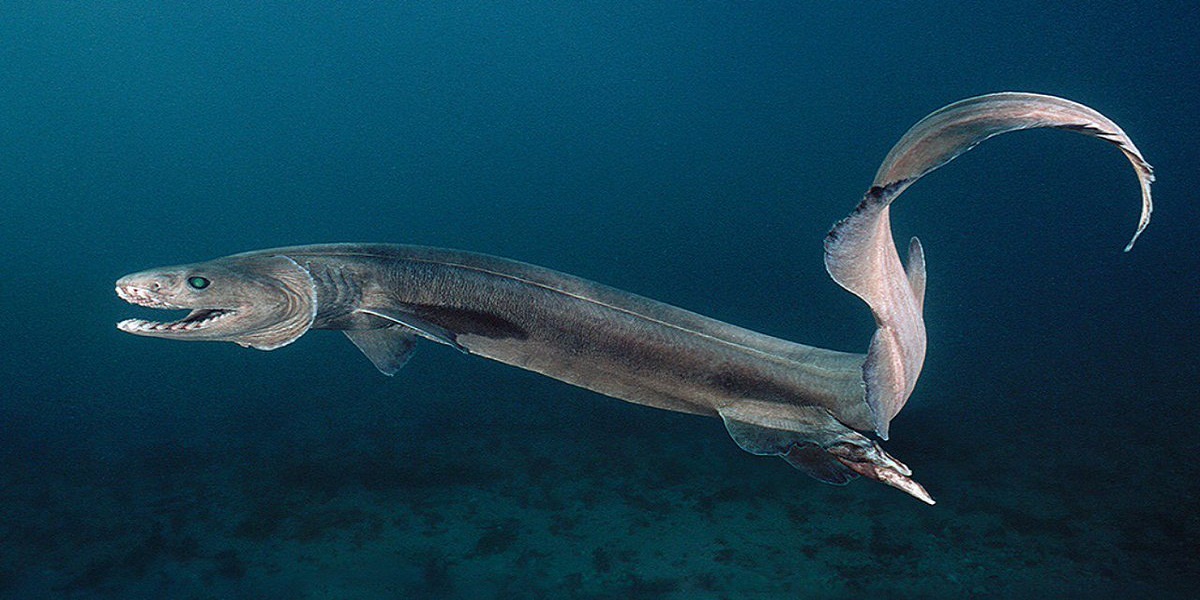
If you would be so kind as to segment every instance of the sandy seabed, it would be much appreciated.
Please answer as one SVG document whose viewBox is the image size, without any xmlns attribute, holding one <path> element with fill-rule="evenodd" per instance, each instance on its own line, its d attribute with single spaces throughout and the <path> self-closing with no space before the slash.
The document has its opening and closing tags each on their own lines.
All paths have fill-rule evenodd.
<svg viewBox="0 0 1200 600">
<path fill-rule="evenodd" d="M 488 427 L 446 419 L 336 432 L 297 441 L 196 448 L 164 443 L 105 457 L 73 457 L 47 449 L 8 449 L 1 464 L 0 598 L 276 598 L 321 600 L 384 598 L 864 598 L 1186 597 L 1200 580 L 1200 492 L 1195 468 L 1170 478 L 1157 471 L 1164 449 L 1133 444 L 1045 447 L 1036 455 L 1020 444 L 953 445 L 945 439 L 893 440 L 887 448 L 909 463 L 940 503 L 932 508 L 882 485 L 860 480 L 841 488 L 819 484 L 777 460 L 742 454 L 725 435 L 718 421 L 628 407 L 614 410 L 585 437 L 569 426 Z"/>
</svg>

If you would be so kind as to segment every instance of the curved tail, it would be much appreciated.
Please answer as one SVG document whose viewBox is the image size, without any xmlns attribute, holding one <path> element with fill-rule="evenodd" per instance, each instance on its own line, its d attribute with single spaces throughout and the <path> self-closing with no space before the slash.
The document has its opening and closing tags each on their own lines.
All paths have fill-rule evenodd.
<svg viewBox="0 0 1200 600">
<path fill-rule="evenodd" d="M 951 104 L 928 115 L 911 128 L 888 153 L 878 171 L 872 186 L 853 213 L 835 225 L 824 241 L 826 269 L 838 284 L 867 302 L 878 325 L 862 368 L 867 403 L 871 410 L 877 435 L 887 440 L 889 421 L 901 410 L 913 390 L 924 361 L 926 338 L 922 309 L 925 280 L 924 255 L 918 239 L 911 239 L 906 270 L 902 265 L 890 231 L 889 206 L 910 184 L 989 138 L 1010 131 L 1039 128 L 1055 128 L 1073 131 L 1108 141 L 1118 147 L 1132 164 L 1141 184 L 1142 210 L 1137 229 L 1124 251 L 1129 251 L 1149 222 L 1152 209 L 1150 186 L 1154 179 L 1152 168 L 1122 129 L 1102 114 L 1084 105 L 1061 98 L 1039 94 L 1007 92 L 974 97 Z"/>
</svg>

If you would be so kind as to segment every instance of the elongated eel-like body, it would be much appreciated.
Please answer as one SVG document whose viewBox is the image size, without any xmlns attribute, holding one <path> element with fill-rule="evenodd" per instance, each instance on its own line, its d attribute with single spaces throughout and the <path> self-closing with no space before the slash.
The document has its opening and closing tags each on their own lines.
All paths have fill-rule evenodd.
<svg viewBox="0 0 1200 600">
<path fill-rule="evenodd" d="M 129 302 L 149 307 L 191 309 L 189 316 L 169 324 L 130 318 L 118 327 L 136 335 L 185 340 L 229 341 L 266 351 L 287 345 L 311 329 L 341 330 L 384 374 L 393 375 L 406 363 L 420 337 L 532 371 L 619 399 L 668 410 L 720 417 L 739 446 L 754 454 L 775 455 L 824 482 L 842 484 L 861 474 L 933 503 L 907 467 L 886 453 L 868 433 L 887 439 L 889 423 L 911 395 L 924 361 L 926 340 L 922 311 L 926 283 L 924 251 L 913 237 L 903 265 L 891 236 L 888 207 L 907 186 L 985 139 L 1007 131 L 1040 127 L 1062 128 L 1098 137 L 1119 146 L 1134 166 L 1142 185 L 1143 211 L 1135 239 L 1149 220 L 1151 169 L 1121 128 L 1090 108 L 1059 98 L 1030 94 L 1004 93 L 972 98 L 936 111 L 913 127 L 889 153 L 872 186 L 854 213 L 836 225 L 825 241 L 825 265 L 834 280 L 869 304 L 878 327 L 866 354 L 838 352 L 785 341 L 557 271 L 487 255 L 429 247 L 380 244 L 336 244 L 299 246 L 243 253 L 206 262 L 155 269 L 126 276 L 117 281 L 117 293 Z"/>
</svg>

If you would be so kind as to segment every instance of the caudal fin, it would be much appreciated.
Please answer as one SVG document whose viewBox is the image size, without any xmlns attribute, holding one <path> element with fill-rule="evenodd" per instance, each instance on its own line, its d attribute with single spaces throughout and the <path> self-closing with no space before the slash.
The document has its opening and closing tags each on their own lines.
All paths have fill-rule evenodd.
<svg viewBox="0 0 1200 600">
<path fill-rule="evenodd" d="M 1150 186 L 1154 179 L 1152 169 L 1123 130 L 1106 117 L 1089 107 L 1061 98 L 1039 94 L 1007 92 L 973 97 L 944 107 L 922 119 L 905 134 L 886 156 L 869 191 L 852 214 L 835 225 L 824 241 L 826 270 L 837 283 L 869 304 L 877 324 L 863 368 L 867 403 L 873 414 L 875 431 L 886 440 L 891 419 L 902 409 L 913 390 L 925 359 L 926 339 L 922 310 L 925 277 L 923 252 L 915 237 L 910 246 L 907 271 L 902 265 L 890 231 L 889 206 L 909 185 L 987 139 L 1011 131 L 1039 128 L 1058 128 L 1093 136 L 1116 145 L 1133 165 L 1141 186 L 1142 208 L 1136 231 L 1124 250 L 1129 251 L 1149 222 L 1152 206 Z"/>
</svg>

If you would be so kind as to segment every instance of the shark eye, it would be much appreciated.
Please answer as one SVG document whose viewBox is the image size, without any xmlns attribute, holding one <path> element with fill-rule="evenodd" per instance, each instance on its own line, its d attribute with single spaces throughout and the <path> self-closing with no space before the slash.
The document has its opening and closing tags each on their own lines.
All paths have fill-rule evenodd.
<svg viewBox="0 0 1200 600">
<path fill-rule="evenodd" d="M 201 290 L 207 288 L 211 282 L 206 278 L 198 276 L 195 276 L 188 278 L 187 282 L 190 287 L 197 290 Z"/>
</svg>

